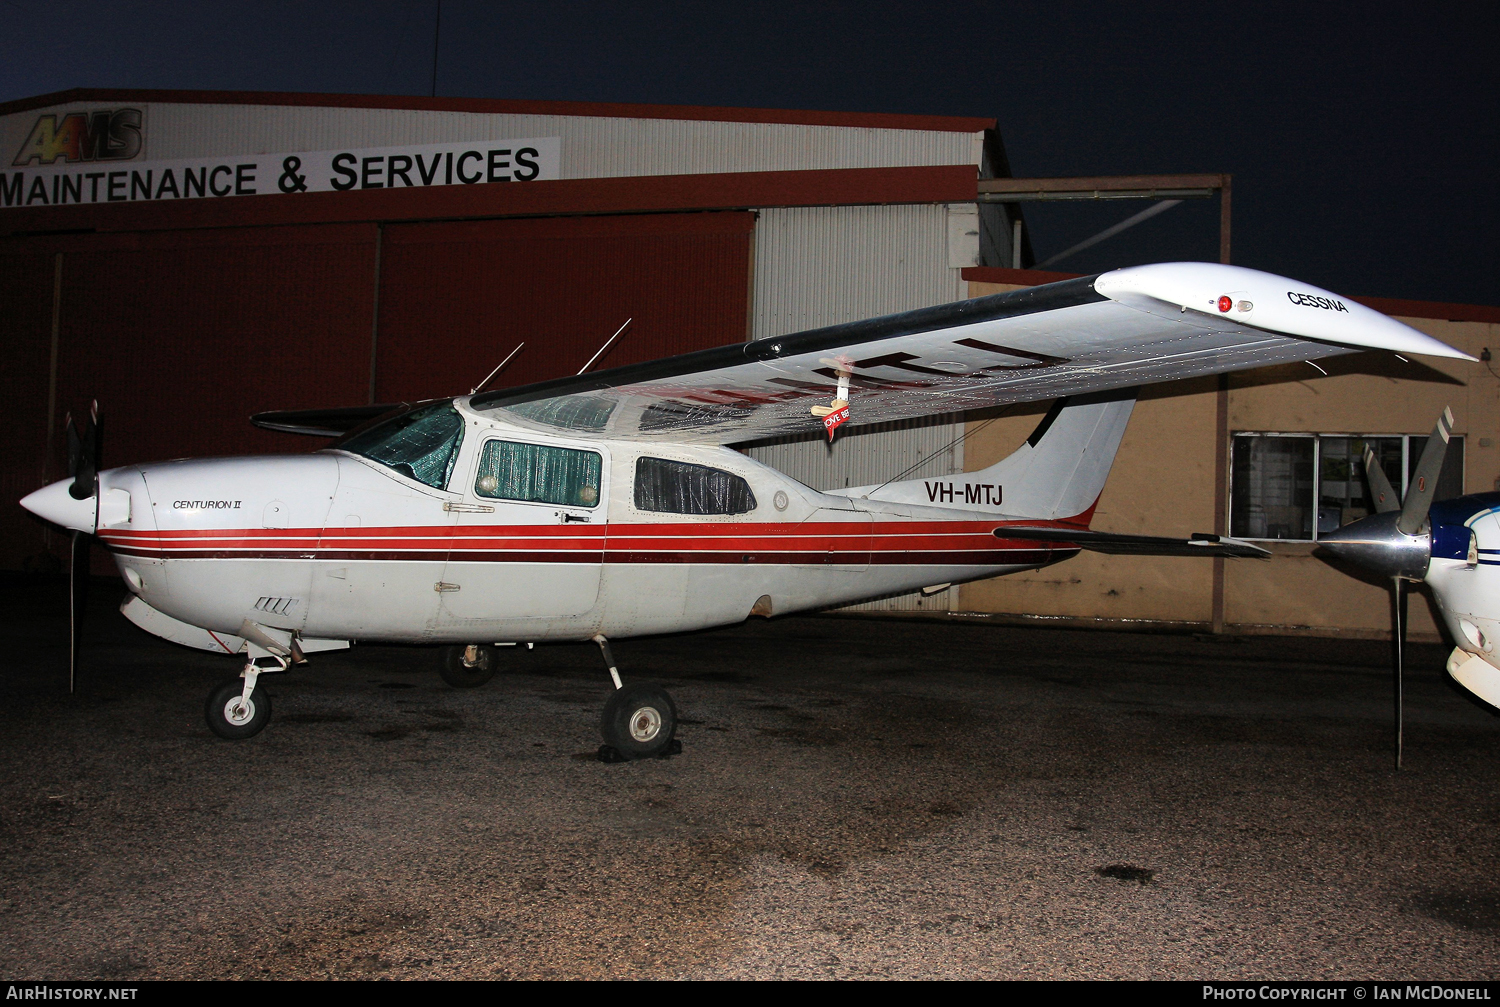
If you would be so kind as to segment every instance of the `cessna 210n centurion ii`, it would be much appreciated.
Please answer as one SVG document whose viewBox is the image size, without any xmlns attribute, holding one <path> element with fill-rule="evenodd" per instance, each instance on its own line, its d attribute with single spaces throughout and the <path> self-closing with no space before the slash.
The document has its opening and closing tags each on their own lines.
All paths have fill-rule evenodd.
<svg viewBox="0 0 1500 1007">
<path fill-rule="evenodd" d="M 1369 349 L 1462 358 L 1461 352 L 1348 299 L 1270 274 L 1215 264 L 1179 263 L 1134 267 L 1009 293 L 518 387 L 402 406 L 259 415 L 259 425 L 340 438 L 306 455 L 168 461 L 97 471 L 97 451 L 77 450 L 76 476 L 28 495 L 22 505 L 57 525 L 98 538 L 113 554 L 131 593 L 122 610 L 134 624 L 176 643 L 246 658 L 242 674 L 211 692 L 206 713 L 214 732 L 233 739 L 258 733 L 270 714 L 258 677 L 355 641 L 448 644 L 447 680 L 469 686 L 489 678 L 499 644 L 596 640 L 615 686 L 602 718 L 604 741 L 627 759 L 662 753 L 677 723 L 672 698 L 654 685 L 621 685 L 609 639 L 701 629 L 1032 569 L 1090 550 L 1187 555 L 1265 556 L 1254 545 L 1201 535 L 1185 540 L 1101 534 L 1088 526 L 1141 385 Z M 727 446 L 762 438 L 919 417 L 1047 399 L 1059 400 L 1025 444 L 990 469 L 819 493 Z"/>
</svg>

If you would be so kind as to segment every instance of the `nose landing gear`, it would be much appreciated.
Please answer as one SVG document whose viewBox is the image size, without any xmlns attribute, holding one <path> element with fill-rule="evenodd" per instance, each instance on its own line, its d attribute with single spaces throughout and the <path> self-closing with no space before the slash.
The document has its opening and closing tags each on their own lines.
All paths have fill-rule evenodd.
<svg viewBox="0 0 1500 1007">
<path fill-rule="evenodd" d="M 653 757 L 667 757 L 681 752 L 681 744 L 674 736 L 677 723 L 677 714 L 674 701 L 664 689 L 647 683 L 623 684 L 606 637 L 599 635 L 593 639 L 599 645 L 615 689 L 605 705 L 601 719 L 601 730 L 605 743 L 599 750 L 600 762 L 621 762 Z"/>
<path fill-rule="evenodd" d="M 224 682 L 210 693 L 205 706 L 205 715 L 210 730 L 220 737 L 230 740 L 243 740 L 254 736 L 262 731 L 270 719 L 271 703 L 266 691 L 257 687 L 260 674 L 285 672 L 293 664 L 305 664 L 307 660 L 294 633 L 288 634 L 285 640 L 277 638 L 255 623 L 245 619 L 237 633 L 246 643 L 247 661 L 239 677 Z"/>
<path fill-rule="evenodd" d="M 269 696 L 265 690 L 258 688 L 258 677 L 262 672 L 287 670 L 288 662 L 278 656 L 272 655 L 278 666 L 273 668 L 260 668 L 253 659 L 247 663 L 240 676 L 227 680 L 210 693 L 205 705 L 205 716 L 210 730 L 220 737 L 230 740 L 243 740 L 254 736 L 264 729 L 270 718 L 272 710 Z"/>
</svg>

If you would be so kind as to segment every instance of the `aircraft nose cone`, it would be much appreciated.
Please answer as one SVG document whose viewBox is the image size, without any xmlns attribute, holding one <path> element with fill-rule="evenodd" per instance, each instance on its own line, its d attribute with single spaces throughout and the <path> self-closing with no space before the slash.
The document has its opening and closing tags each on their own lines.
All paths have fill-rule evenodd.
<svg viewBox="0 0 1500 1007">
<path fill-rule="evenodd" d="M 1425 576 L 1431 553 L 1430 537 L 1425 528 L 1417 535 L 1405 535 L 1395 525 L 1400 512 L 1387 512 L 1360 519 L 1330 532 L 1319 532 L 1318 546 L 1338 558 L 1384 576 L 1420 580 Z"/>
<path fill-rule="evenodd" d="M 71 530 L 92 534 L 96 527 L 97 497 L 90 496 L 82 500 L 76 499 L 68 492 L 73 480 L 65 479 L 33 492 L 20 501 L 21 506 L 44 520 Z"/>
</svg>

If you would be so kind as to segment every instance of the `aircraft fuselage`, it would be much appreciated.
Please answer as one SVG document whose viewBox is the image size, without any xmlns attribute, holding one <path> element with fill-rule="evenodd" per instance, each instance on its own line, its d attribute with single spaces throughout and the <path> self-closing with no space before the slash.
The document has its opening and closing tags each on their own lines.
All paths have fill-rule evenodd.
<svg viewBox="0 0 1500 1007">
<path fill-rule="evenodd" d="M 835 605 L 1036 567 L 1073 555 L 1077 549 L 996 539 L 994 529 L 1006 519 L 996 506 L 979 511 L 864 500 L 818 492 L 729 448 L 562 437 L 466 413 L 464 437 L 443 487 L 432 486 L 361 455 L 335 449 L 304 455 L 185 460 L 107 470 L 100 475 L 98 538 L 111 550 L 131 591 L 152 611 L 209 633 L 208 640 L 166 636 L 212 649 L 238 650 L 244 621 L 299 636 L 310 650 L 352 642 L 451 643 L 582 640 L 691 630 Z M 503 498 L 505 490 L 480 493 L 482 460 L 492 440 L 511 450 L 557 448 L 599 457 L 592 499 L 552 502 Z M 641 457 L 725 473 L 745 481 L 753 504 L 742 513 L 684 513 L 642 508 L 637 482 Z"/>
</svg>

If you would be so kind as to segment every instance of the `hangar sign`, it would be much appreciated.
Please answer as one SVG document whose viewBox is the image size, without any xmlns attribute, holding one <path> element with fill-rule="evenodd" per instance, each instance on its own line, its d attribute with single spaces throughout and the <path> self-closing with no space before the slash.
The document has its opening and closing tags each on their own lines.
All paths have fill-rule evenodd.
<svg viewBox="0 0 1500 1007">
<path fill-rule="evenodd" d="M 47 165 L 62 159 L 66 161 L 127 160 L 138 156 L 143 144 L 143 111 L 137 108 L 123 108 L 71 113 L 60 118 L 54 114 L 40 114 L 12 162 L 14 166 L 26 165 L 34 161 Z"/>
<path fill-rule="evenodd" d="M 0 208 L 112 202 L 152 201 L 311 192 L 485 184 L 499 182 L 549 180 L 560 178 L 560 137 L 458 142 L 411 146 L 268 154 L 253 154 L 122 164 L 66 163 L 13 168 L 0 172 Z"/>
</svg>

